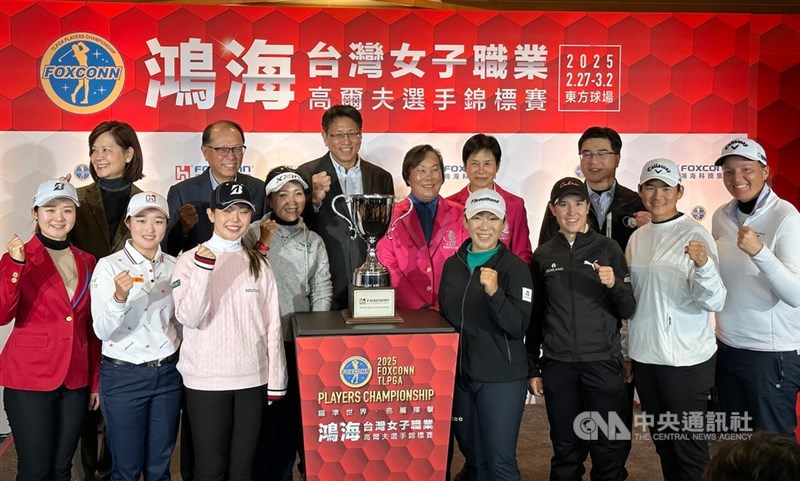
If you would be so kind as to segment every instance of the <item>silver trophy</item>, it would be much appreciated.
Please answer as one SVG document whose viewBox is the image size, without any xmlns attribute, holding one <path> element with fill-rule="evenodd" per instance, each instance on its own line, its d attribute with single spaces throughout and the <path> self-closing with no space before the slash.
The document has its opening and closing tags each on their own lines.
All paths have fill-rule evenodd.
<svg viewBox="0 0 800 481">
<path fill-rule="evenodd" d="M 367 243 L 368 248 L 366 261 L 354 271 L 350 293 L 349 312 L 345 311 L 344 315 L 348 322 L 361 322 L 356 319 L 372 318 L 385 320 L 393 318 L 397 320 L 394 307 L 394 292 L 390 282 L 389 270 L 379 262 L 376 256 L 376 243 L 402 219 L 413 211 L 413 206 L 410 202 L 409 210 L 392 222 L 392 214 L 395 203 L 405 199 L 399 196 L 378 194 L 360 194 L 358 195 L 337 195 L 332 201 L 332 207 L 335 213 L 346 221 L 351 231 L 351 240 L 360 237 Z M 336 202 L 341 199 L 346 200 L 349 216 L 342 214 L 336 207 Z"/>
</svg>

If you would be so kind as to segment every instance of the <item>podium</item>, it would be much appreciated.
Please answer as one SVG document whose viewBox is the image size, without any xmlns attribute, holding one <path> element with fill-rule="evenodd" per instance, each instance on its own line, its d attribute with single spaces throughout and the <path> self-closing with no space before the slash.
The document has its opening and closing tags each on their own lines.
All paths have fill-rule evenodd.
<svg viewBox="0 0 800 481">
<path fill-rule="evenodd" d="M 401 480 L 416 481 L 445 479 L 458 340 L 458 333 L 434 310 L 399 310 L 404 322 L 400 324 L 345 324 L 339 312 L 298 313 L 293 316 L 301 406 L 307 481 L 340 481 L 357 480 L 372 481 Z"/>
</svg>

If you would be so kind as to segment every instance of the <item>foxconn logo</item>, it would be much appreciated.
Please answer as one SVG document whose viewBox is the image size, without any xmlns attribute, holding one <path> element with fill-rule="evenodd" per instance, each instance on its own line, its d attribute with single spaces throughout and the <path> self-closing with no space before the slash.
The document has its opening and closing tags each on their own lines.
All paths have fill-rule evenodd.
<svg viewBox="0 0 800 481">
<path fill-rule="evenodd" d="M 116 48 L 105 39 L 92 33 L 79 32 L 65 35 L 53 42 L 44 52 L 40 66 L 40 76 L 44 90 L 49 98 L 62 109 L 75 114 L 90 114 L 98 112 L 112 105 L 119 96 L 124 85 L 125 69 L 121 56 Z"/>
<path fill-rule="evenodd" d="M 175 172 L 174 177 L 176 181 L 185 180 L 203 173 L 208 168 L 208 164 L 184 164 L 175 166 Z M 251 175 L 253 167 L 249 165 L 241 165 L 239 169 L 239 173 Z"/>
</svg>

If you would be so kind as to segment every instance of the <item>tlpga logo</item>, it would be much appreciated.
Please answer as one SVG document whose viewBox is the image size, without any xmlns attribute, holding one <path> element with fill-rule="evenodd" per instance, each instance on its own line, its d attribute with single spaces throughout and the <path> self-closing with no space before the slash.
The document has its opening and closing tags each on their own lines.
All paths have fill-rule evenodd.
<svg viewBox="0 0 800 481">
<path fill-rule="evenodd" d="M 112 105 L 122 91 L 125 78 L 125 69 L 121 55 L 115 47 L 103 37 L 88 32 L 78 32 L 65 35 L 53 42 L 43 54 L 40 66 L 40 77 L 44 91 L 51 100 L 62 109 L 75 114 L 89 114 L 98 112 Z"/>
<path fill-rule="evenodd" d="M 603 433 L 610 441 L 619 440 L 631 440 L 631 433 L 617 413 L 612 411 L 608 413 L 608 422 L 598 411 L 584 411 L 576 416 L 573 422 L 573 430 L 577 437 L 583 440 L 591 441 L 599 439 L 599 433 Z"/>
</svg>

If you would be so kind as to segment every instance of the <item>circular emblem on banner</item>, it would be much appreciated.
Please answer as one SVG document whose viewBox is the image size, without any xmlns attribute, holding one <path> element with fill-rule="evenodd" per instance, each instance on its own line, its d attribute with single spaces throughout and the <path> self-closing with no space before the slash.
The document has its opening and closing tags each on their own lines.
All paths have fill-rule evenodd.
<svg viewBox="0 0 800 481">
<path fill-rule="evenodd" d="M 368 360 L 360 356 L 354 356 L 347 359 L 341 364 L 340 371 L 340 380 L 347 386 L 353 388 L 360 388 L 367 384 L 371 378 L 372 374 L 372 367 Z"/>
<path fill-rule="evenodd" d="M 67 34 L 53 42 L 44 53 L 40 66 L 40 76 L 43 88 L 50 99 L 61 108 L 69 112 L 79 114 L 89 114 L 98 112 L 112 105 L 122 91 L 125 77 L 125 68 L 118 50 L 107 40 L 94 34 L 83 32 Z"/>
<path fill-rule="evenodd" d="M 695 220 L 700 221 L 706 217 L 706 210 L 703 206 L 700 205 L 694 206 L 691 211 L 691 215 Z"/>
<path fill-rule="evenodd" d="M 88 164 L 78 164 L 75 168 L 73 172 L 76 177 L 80 180 L 87 180 L 90 176 L 90 170 Z"/>
</svg>

